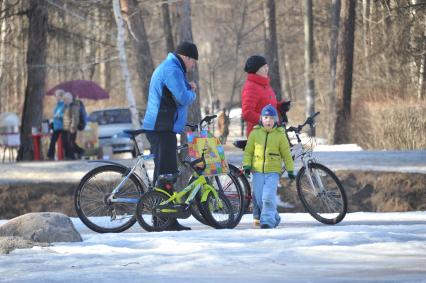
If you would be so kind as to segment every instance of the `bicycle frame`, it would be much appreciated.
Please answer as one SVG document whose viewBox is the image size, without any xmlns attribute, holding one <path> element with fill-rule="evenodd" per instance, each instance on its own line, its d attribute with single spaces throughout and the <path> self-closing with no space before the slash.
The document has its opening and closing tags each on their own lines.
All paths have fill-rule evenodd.
<svg viewBox="0 0 426 283">
<path fill-rule="evenodd" d="M 144 162 L 146 160 L 152 159 L 154 157 L 150 154 L 151 155 L 146 155 L 140 154 L 142 155 L 138 155 L 136 163 L 132 166 L 127 174 L 113 190 L 107 200 L 108 202 L 115 203 L 132 203 L 137 204 L 138 200 L 137 198 L 115 198 L 115 194 L 120 191 L 122 187 L 139 166 L 144 169 L 146 174 L 147 174 Z M 97 162 L 111 164 L 122 166 L 123 166 L 122 164 L 114 162 L 108 161 L 94 161 Z M 150 188 L 150 182 L 148 177 L 148 184 Z M 130 169 L 129 168 L 124 166 L 126 169 Z"/>
<path fill-rule="evenodd" d="M 208 184 L 206 179 L 204 175 L 199 175 L 196 180 L 179 192 L 174 192 L 171 194 L 165 190 L 158 188 L 154 188 L 154 190 L 165 194 L 170 198 L 165 201 L 159 204 L 164 205 L 171 202 L 181 204 L 185 204 L 190 205 L 192 201 L 201 188 L 202 192 L 201 202 L 205 202 L 207 199 L 209 193 L 212 192 L 216 200 L 219 201 L 219 206 L 221 209 L 223 205 L 218 196 L 218 192 L 210 185 Z M 182 202 L 183 197 L 190 192 L 190 194 L 186 200 Z"/>
</svg>

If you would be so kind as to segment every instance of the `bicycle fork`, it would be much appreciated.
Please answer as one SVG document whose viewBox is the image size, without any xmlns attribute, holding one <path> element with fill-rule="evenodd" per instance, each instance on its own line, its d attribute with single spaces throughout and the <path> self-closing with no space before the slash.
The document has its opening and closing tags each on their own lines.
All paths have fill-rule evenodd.
<svg viewBox="0 0 426 283">
<path fill-rule="evenodd" d="M 309 168 L 309 162 L 303 159 L 302 160 L 305 168 L 305 174 L 307 175 L 308 179 L 309 182 L 314 191 L 316 197 L 319 197 L 321 201 L 327 208 L 330 212 L 331 208 L 326 200 L 324 202 L 323 196 L 325 195 L 326 191 L 326 190 L 321 179 L 321 178 L 316 170 L 313 170 L 313 174 L 316 182 L 318 185 L 319 191 L 317 188 L 314 183 L 312 176 L 311 171 Z"/>
</svg>

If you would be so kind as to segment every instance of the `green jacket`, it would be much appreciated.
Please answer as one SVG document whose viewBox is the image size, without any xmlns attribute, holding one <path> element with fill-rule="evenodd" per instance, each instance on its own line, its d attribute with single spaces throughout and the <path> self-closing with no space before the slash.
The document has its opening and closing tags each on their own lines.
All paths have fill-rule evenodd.
<svg viewBox="0 0 426 283">
<path fill-rule="evenodd" d="M 283 127 L 274 128 L 269 132 L 263 127 L 257 125 L 250 134 L 245 148 L 243 162 L 243 166 L 250 166 L 253 171 L 263 173 L 282 172 L 282 162 L 284 159 L 286 170 L 289 171 L 294 171 L 294 164 L 291 156 L 289 143 L 286 137 Z"/>
</svg>

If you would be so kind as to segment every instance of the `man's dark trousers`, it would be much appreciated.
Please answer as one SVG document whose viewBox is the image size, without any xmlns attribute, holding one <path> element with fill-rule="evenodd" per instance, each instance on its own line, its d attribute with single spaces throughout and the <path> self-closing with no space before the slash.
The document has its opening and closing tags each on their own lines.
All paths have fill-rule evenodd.
<svg viewBox="0 0 426 283">
<path fill-rule="evenodd" d="M 154 162 L 155 166 L 154 173 L 154 180 L 153 184 L 155 185 L 158 176 L 162 174 L 172 174 L 177 173 L 177 155 L 176 151 L 177 147 L 177 140 L 175 132 L 168 132 L 152 131 L 150 132 L 146 132 L 146 136 L 151 146 L 151 153 L 154 154 Z"/>
</svg>

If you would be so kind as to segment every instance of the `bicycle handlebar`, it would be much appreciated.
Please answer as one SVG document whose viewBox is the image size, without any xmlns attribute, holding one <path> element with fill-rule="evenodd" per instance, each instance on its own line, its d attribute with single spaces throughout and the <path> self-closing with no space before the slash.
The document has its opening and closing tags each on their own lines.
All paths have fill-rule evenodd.
<svg viewBox="0 0 426 283">
<path fill-rule="evenodd" d="M 187 164 L 194 170 L 201 175 L 201 172 L 205 170 L 206 166 L 207 166 L 206 163 L 204 155 L 204 149 L 203 152 L 200 158 L 196 159 L 192 161 L 188 161 L 186 160 L 182 161 L 183 164 Z M 200 164 L 198 163 L 203 163 L 203 166 L 201 167 L 195 166 L 196 164 Z"/>
<path fill-rule="evenodd" d="M 315 123 L 315 119 L 314 118 L 320 114 L 320 112 L 316 112 L 311 116 L 307 118 L 305 122 L 301 125 L 299 125 L 296 127 L 294 127 L 292 126 L 287 129 L 287 132 L 294 132 L 298 134 L 300 134 L 300 132 L 303 128 L 304 126 L 308 124 L 312 127 L 313 127 Z"/>
<path fill-rule="evenodd" d="M 203 123 L 206 123 L 207 125 L 211 124 L 211 121 L 216 118 L 217 118 L 217 115 L 207 115 L 197 124 L 196 125 L 186 124 L 186 127 L 189 127 L 191 131 L 202 130 L 203 128 Z"/>
</svg>

